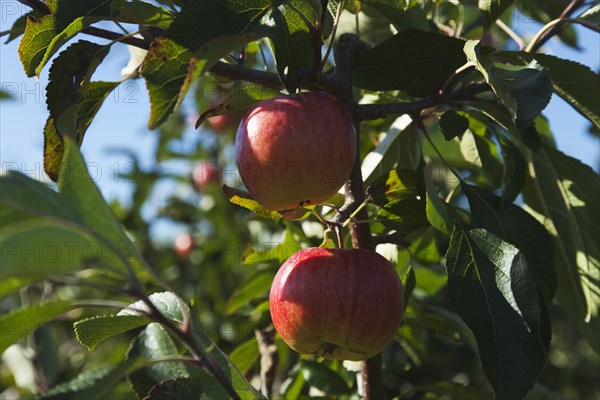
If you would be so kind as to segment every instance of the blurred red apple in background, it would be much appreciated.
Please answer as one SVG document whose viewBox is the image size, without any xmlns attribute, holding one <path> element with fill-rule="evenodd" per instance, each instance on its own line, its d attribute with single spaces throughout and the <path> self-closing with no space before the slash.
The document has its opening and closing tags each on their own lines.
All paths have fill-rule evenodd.
<svg viewBox="0 0 600 400">
<path fill-rule="evenodd" d="M 192 252 L 194 245 L 193 237 L 188 233 L 180 233 L 176 238 L 174 244 L 174 249 L 176 253 L 181 257 L 186 257 Z"/>
<path fill-rule="evenodd" d="M 335 194 L 348 178 L 355 160 L 356 136 L 353 121 L 344 104 L 331 94 L 324 92 L 309 92 L 274 98 L 260 102 L 251 108 L 243 118 L 238 129 L 235 143 L 236 161 L 241 178 L 252 197 L 264 207 L 278 211 L 295 209 L 299 206 L 322 203 Z"/>
<path fill-rule="evenodd" d="M 218 115 L 207 119 L 209 124 L 215 132 L 220 133 L 237 127 L 240 121 L 240 116 L 234 113 L 227 113 L 229 114 Z"/>
<path fill-rule="evenodd" d="M 332 358 L 358 361 L 371 357 L 380 352 L 390 343 L 399 328 L 404 310 L 403 288 L 395 269 L 384 257 L 373 251 L 358 249 L 336 249 L 308 248 L 292 255 L 281 267 L 275 277 L 270 291 L 270 311 L 275 328 L 287 344 L 298 352 Z"/>
<path fill-rule="evenodd" d="M 219 181 L 219 168 L 217 163 L 207 161 L 203 161 L 195 165 L 192 172 L 192 179 L 195 186 L 198 190 L 202 190 L 210 183 Z"/>
</svg>

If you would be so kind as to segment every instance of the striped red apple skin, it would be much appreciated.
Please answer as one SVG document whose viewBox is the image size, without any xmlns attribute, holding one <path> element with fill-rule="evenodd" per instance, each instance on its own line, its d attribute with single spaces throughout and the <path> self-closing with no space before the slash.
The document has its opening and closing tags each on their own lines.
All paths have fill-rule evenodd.
<svg viewBox="0 0 600 400">
<path fill-rule="evenodd" d="M 329 93 L 316 91 L 277 97 L 259 102 L 249 110 L 243 118 L 237 131 L 235 145 L 236 162 L 242 181 L 253 198 L 264 207 L 276 211 L 292 210 L 304 205 L 312 205 L 324 202 L 334 195 L 349 177 L 356 155 L 356 134 L 352 119 L 345 105 L 338 99 Z"/>
<path fill-rule="evenodd" d="M 271 287 L 270 298 L 270 311 L 275 328 L 285 342 L 299 353 L 314 354 L 328 358 L 352 360 L 357 361 L 372 357 L 383 350 L 394 337 L 400 325 L 404 309 L 403 287 L 394 268 L 384 257 L 373 251 L 358 249 L 334 249 L 308 248 L 295 253 L 280 268 Z"/>
</svg>

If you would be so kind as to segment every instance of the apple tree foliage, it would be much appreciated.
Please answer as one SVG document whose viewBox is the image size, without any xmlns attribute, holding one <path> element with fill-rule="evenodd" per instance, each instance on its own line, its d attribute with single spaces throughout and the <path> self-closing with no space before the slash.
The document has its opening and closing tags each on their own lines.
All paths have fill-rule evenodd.
<svg viewBox="0 0 600 400">
<path fill-rule="evenodd" d="M 177 0 L 167 1 L 83 0 L 20 1 L 30 8 L 5 34 L 8 42 L 20 38 L 19 55 L 26 75 L 33 78 L 49 68 L 46 98 L 49 114 L 43 133 L 45 174 L 57 183 L 49 185 L 13 171 L 1 176 L 1 313 L 2 387 L 47 398 L 138 398 L 150 399 L 241 398 L 358 397 L 356 369 L 344 362 L 296 355 L 273 333 L 268 310 L 268 292 L 278 266 L 303 246 L 336 246 L 336 237 L 323 228 L 340 225 L 343 245 L 375 248 L 393 262 L 405 286 L 407 306 L 403 326 L 381 357 L 382 373 L 367 378 L 381 381 L 386 398 L 544 398 L 551 392 L 583 398 L 599 393 L 593 372 L 600 346 L 600 229 L 600 179 L 592 168 L 557 148 L 544 111 L 552 96 L 559 96 L 590 122 L 592 133 L 600 129 L 600 77 L 586 66 L 543 52 L 547 40 L 558 40 L 576 49 L 587 45 L 578 41 L 574 23 L 599 32 L 599 6 L 577 0 L 436 0 Z M 258 206 L 232 174 L 234 131 L 212 133 L 208 119 L 191 142 L 189 138 L 190 113 L 207 117 L 224 114 L 239 115 L 258 101 L 300 90 L 328 90 L 343 98 L 360 129 L 358 155 L 348 196 L 337 194 L 324 206 L 314 206 L 286 217 Z M 133 148 L 121 151 L 134 166 L 118 176 L 134 188 L 130 204 L 107 203 L 93 181 L 80 150 L 88 128 L 110 92 L 130 79 L 147 87 L 151 107 L 148 125 L 158 144 L 150 164 L 139 161 Z M 112 49 L 126 44 L 147 50 L 139 66 L 121 80 L 109 82 L 92 79 Z M 202 160 L 219 163 L 223 185 L 210 184 L 194 193 L 189 175 L 167 168 L 172 161 L 192 165 Z M 153 231 L 167 220 L 191 232 L 197 248 L 188 256 L 179 256 Z M 166 181 L 179 188 L 158 206 L 150 200 Z M 539 32 L 524 42 L 512 29 L 527 20 Z M 577 388 L 564 375 L 589 380 Z M 142 208 L 154 208 L 153 218 L 143 217 Z M 353 240 L 367 227 L 368 241 Z M 578 357 L 575 366 L 563 358 Z"/>
</svg>

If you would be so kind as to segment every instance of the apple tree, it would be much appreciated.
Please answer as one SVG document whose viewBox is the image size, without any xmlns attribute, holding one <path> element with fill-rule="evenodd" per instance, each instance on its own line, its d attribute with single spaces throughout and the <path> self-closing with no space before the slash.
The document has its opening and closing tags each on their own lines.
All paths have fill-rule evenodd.
<svg viewBox="0 0 600 400">
<path fill-rule="evenodd" d="M 584 65 L 547 53 L 545 44 L 553 40 L 580 49 L 575 24 L 600 33 L 600 6 L 580 0 L 408 0 L 159 0 L 19 0 L 28 10 L 5 34 L 8 41 L 20 40 L 18 55 L 28 78 L 50 69 L 46 95 L 48 117 L 41 136 L 46 183 L 12 170 L 1 175 L 1 390 L 18 397 L 56 398 L 231 399 L 332 397 L 378 399 L 592 398 L 598 395 L 600 276 L 600 180 L 594 169 L 558 149 L 544 109 L 556 95 L 590 122 L 592 134 L 600 129 L 600 76 Z M 133 187 L 131 203 L 106 202 L 84 162 L 85 134 L 108 95 L 127 80 L 146 85 L 150 103 L 148 127 L 157 143 L 152 159 L 140 162 L 135 149 L 119 149 L 134 165 L 120 176 Z M 320 338 L 321 328 L 311 331 L 310 321 L 327 321 L 327 331 L 353 349 L 380 347 L 366 359 L 339 347 L 316 351 L 288 335 L 292 306 L 279 303 L 285 292 L 278 268 L 294 269 L 299 259 L 308 260 L 297 302 L 314 306 L 294 322 L 295 329 Z M 128 45 L 133 56 L 122 80 L 108 82 L 92 79 L 113 48 Z M 326 254 L 339 254 L 340 263 L 320 280 L 307 272 Z M 270 171 L 288 179 L 263 179 L 257 187 L 251 168 L 272 157 L 279 160 Z M 156 232 L 163 224 L 184 231 L 174 243 Z M 385 336 L 377 330 L 377 314 L 387 321 Z M 521 38 L 519 22 L 535 22 Z M 187 170 L 168 168 L 173 162 L 189 166 Z M 300 112 L 294 109 L 301 98 L 308 98 Z M 296 172 L 312 181 L 295 181 Z M 332 302 L 310 301 L 323 295 Z"/>
</svg>

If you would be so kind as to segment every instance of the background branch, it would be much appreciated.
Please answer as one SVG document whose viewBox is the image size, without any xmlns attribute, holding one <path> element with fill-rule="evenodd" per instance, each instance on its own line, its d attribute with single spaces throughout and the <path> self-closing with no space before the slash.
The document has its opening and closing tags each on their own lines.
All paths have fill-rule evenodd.
<svg viewBox="0 0 600 400">
<path fill-rule="evenodd" d="M 527 47 L 527 51 L 531 52 L 535 52 L 542 46 L 550 39 L 554 36 L 560 33 L 564 26 L 563 24 L 557 24 L 536 39 Z M 558 19 L 560 20 L 568 18 L 580 7 L 584 4 L 584 0 L 572 0 L 570 4 L 565 8 L 561 14 Z"/>
</svg>

